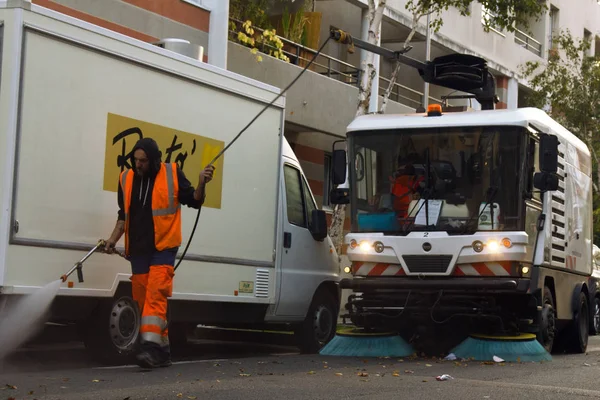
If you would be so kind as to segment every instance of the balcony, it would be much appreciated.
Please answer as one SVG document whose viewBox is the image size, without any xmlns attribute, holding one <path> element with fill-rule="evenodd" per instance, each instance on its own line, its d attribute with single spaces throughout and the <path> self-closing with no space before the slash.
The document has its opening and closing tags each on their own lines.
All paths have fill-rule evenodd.
<svg viewBox="0 0 600 400">
<path fill-rule="evenodd" d="M 538 41 L 524 32 L 517 29 L 515 32 L 515 43 L 531 52 L 536 55 L 540 57 L 542 56 L 542 44 Z"/>
<path fill-rule="evenodd" d="M 329 80 L 345 84 L 353 88 L 352 92 L 356 92 L 356 96 L 352 99 L 354 105 L 363 71 L 359 66 L 355 66 L 321 52 L 315 59 L 307 71 L 317 74 Z M 281 48 L 263 42 L 254 46 L 259 51 L 253 55 L 256 57 L 261 56 L 264 62 L 267 57 L 262 57 L 266 54 L 278 52 L 280 56 L 284 54 L 287 60 L 278 60 L 278 65 L 282 62 L 304 68 L 317 53 L 317 51 L 279 36 L 275 36 L 284 44 Z M 423 93 L 396 82 L 390 95 L 389 112 L 412 112 L 423 103 Z M 239 39 L 239 32 L 244 30 L 242 21 L 230 18 L 229 41 L 244 46 Z M 389 84 L 389 79 L 384 76 L 380 76 L 379 87 L 379 95 L 383 96 Z M 248 74 L 249 70 L 234 66 L 235 72 L 260 80 L 255 74 Z M 252 27 L 255 38 L 264 34 L 264 30 L 256 27 Z M 279 87 L 286 87 L 290 80 L 279 83 L 269 82 Z M 436 103 L 441 104 L 442 100 L 429 96 L 429 103 Z M 284 68 L 269 62 L 269 68 Z M 322 86 L 315 90 L 327 91 L 329 86 Z M 398 102 L 398 107 L 392 104 Z"/>
</svg>

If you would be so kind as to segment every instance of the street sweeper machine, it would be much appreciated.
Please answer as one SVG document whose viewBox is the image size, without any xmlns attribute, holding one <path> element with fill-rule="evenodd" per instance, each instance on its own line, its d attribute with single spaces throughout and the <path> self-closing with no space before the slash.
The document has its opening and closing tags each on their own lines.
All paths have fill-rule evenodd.
<svg viewBox="0 0 600 400">
<path fill-rule="evenodd" d="M 593 298 L 588 284 L 592 271 L 592 167 L 589 149 L 582 141 L 539 109 L 496 110 L 494 80 L 484 60 L 473 56 L 454 54 L 422 63 L 400 54 L 348 38 L 342 31 L 331 34 L 339 40 L 415 67 L 426 82 L 468 93 L 482 105 L 481 111 L 446 112 L 439 104 L 430 105 L 425 112 L 407 115 L 365 115 L 354 120 L 348 127 L 346 145 L 336 144 L 333 151 L 334 178 L 333 203 L 347 205 L 352 222 L 351 231 L 345 238 L 352 276 L 341 281 L 341 288 L 351 290 L 344 314 L 356 326 L 370 330 L 394 330 L 407 340 L 429 337 L 434 343 L 459 332 L 511 336 L 533 333 L 548 352 L 559 342 L 578 353 L 586 350 Z"/>
<path fill-rule="evenodd" d="M 0 305 L 5 305 L 60 278 L 63 282 L 51 307 L 49 321 L 79 325 L 86 346 L 97 356 L 110 362 L 128 357 L 136 346 L 140 317 L 131 295 L 131 268 L 128 260 L 101 251 L 118 218 L 117 191 L 120 171 L 131 166 L 130 152 L 138 139 L 151 136 L 159 145 L 164 162 L 177 163 L 194 187 L 203 168 L 214 161 L 215 176 L 208 186 L 201 218 L 195 209 L 182 207 L 182 250 L 188 250 L 182 261 L 178 254 L 172 296 L 169 301 L 169 333 L 174 343 L 186 327 L 201 325 L 294 331 L 301 349 L 313 353 L 334 336 L 339 308 L 340 268 L 337 254 L 327 233 L 326 214 L 318 209 L 301 166 L 284 136 L 285 98 L 280 90 L 149 43 L 145 43 L 27 2 L 11 1 L 0 6 L 0 192 L 1 196 L 0 239 Z"/>
</svg>

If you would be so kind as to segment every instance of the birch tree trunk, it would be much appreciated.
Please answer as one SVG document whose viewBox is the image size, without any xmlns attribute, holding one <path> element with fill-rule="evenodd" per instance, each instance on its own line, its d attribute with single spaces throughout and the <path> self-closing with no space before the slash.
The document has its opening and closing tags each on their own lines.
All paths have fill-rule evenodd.
<svg viewBox="0 0 600 400">
<path fill-rule="evenodd" d="M 401 62 L 396 62 L 394 70 L 390 79 L 390 81 L 383 98 L 382 104 L 380 109 L 380 113 L 384 113 L 394 86 L 401 68 Z M 404 43 L 403 48 L 406 49 L 409 45 L 413 38 L 416 32 L 418 24 L 421 18 L 428 14 L 420 13 L 413 14 L 412 28 Z M 426 28 L 429 29 L 429 26 Z"/>
<path fill-rule="evenodd" d="M 367 113 L 372 95 L 378 96 L 378 94 L 372 94 L 372 86 L 376 71 L 373 64 L 375 55 L 371 52 L 366 52 L 365 60 L 362 66 L 363 73 L 361 77 L 357 109 L 354 117 L 358 117 Z M 378 34 L 381 24 L 387 0 L 379 0 L 376 5 L 376 0 L 369 0 L 368 7 L 369 7 L 368 16 L 369 25 L 367 41 L 372 44 L 377 44 Z M 344 226 L 346 205 L 335 205 L 330 228 L 330 235 L 338 255 L 341 256 L 344 232 Z M 353 160 L 348 160 L 349 165 Z"/>
</svg>

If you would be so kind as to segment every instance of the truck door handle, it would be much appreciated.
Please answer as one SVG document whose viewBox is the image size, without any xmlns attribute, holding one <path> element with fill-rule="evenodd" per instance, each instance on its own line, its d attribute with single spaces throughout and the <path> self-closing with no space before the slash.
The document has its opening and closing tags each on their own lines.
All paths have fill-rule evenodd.
<svg viewBox="0 0 600 400">
<path fill-rule="evenodd" d="M 292 243 L 292 234 L 289 232 L 284 232 L 284 248 L 290 248 Z"/>
</svg>

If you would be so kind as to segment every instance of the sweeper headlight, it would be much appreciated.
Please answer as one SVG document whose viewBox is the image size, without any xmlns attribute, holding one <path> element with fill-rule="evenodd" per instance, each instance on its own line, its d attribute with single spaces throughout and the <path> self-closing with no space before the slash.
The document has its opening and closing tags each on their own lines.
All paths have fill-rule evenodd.
<svg viewBox="0 0 600 400">
<path fill-rule="evenodd" d="M 368 242 L 364 241 L 360 243 L 360 250 L 364 252 L 368 252 L 373 246 Z"/>
<path fill-rule="evenodd" d="M 350 248 L 354 250 L 358 245 L 357 241 L 353 239 L 350 242 Z"/>
<path fill-rule="evenodd" d="M 378 253 L 382 253 L 384 250 L 384 245 L 383 243 L 378 241 L 379 242 L 375 242 L 373 246 L 376 252 Z"/>
</svg>

